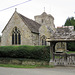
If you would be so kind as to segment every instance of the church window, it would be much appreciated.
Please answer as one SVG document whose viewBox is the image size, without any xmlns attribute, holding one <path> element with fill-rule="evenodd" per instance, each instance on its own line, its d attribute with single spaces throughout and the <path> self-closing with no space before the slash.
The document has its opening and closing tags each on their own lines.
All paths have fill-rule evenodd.
<svg viewBox="0 0 75 75">
<path fill-rule="evenodd" d="M 14 34 L 12 34 L 12 44 L 14 44 Z"/>
<path fill-rule="evenodd" d="M 44 36 L 42 36 L 42 45 L 46 45 L 46 37 Z"/>
<path fill-rule="evenodd" d="M 44 39 L 42 39 L 42 45 L 46 45 L 46 40 Z"/>
<path fill-rule="evenodd" d="M 42 24 L 44 22 L 42 18 Z"/>
<path fill-rule="evenodd" d="M 17 44 L 17 33 L 15 33 L 15 44 Z"/>
<path fill-rule="evenodd" d="M 19 32 L 18 39 L 19 37 L 18 42 L 19 40 L 18 44 L 21 44 L 21 36 Z"/>
<path fill-rule="evenodd" d="M 15 27 L 12 32 L 12 45 L 16 45 L 21 44 L 21 37 L 19 29 L 16 27 Z"/>
</svg>

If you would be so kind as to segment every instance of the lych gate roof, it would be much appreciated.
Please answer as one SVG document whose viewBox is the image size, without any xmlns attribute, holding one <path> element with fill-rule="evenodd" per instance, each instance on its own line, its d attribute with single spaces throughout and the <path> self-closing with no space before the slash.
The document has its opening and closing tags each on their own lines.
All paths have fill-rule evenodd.
<svg viewBox="0 0 75 75">
<path fill-rule="evenodd" d="M 72 32 L 67 28 L 57 28 L 55 32 L 51 38 L 57 39 L 61 39 L 70 38 L 72 34 Z"/>
<path fill-rule="evenodd" d="M 48 41 L 75 41 L 75 31 L 73 31 L 68 28 L 57 28 L 55 32 L 53 34 L 49 39 L 46 40 Z"/>
<path fill-rule="evenodd" d="M 26 17 L 18 13 L 21 18 L 23 21 L 32 32 L 39 33 L 39 29 L 41 25 L 38 23 L 30 19 L 29 19 Z"/>
</svg>

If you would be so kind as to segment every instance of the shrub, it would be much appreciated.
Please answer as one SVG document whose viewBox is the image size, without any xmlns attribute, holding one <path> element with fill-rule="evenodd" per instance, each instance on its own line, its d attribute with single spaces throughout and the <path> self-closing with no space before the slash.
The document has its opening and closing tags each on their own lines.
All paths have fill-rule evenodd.
<svg viewBox="0 0 75 75">
<path fill-rule="evenodd" d="M 75 51 L 75 42 L 67 42 L 67 49 L 70 51 Z"/>
<path fill-rule="evenodd" d="M 30 59 L 43 60 L 49 61 L 50 59 L 50 55 L 49 46 L 0 46 L 0 57 L 4 57 L 15 58 L 21 58 Z"/>
</svg>

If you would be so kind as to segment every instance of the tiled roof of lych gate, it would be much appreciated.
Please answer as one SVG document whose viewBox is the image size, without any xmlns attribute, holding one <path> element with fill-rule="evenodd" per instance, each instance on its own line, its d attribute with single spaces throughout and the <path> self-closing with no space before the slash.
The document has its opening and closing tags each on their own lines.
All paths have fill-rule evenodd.
<svg viewBox="0 0 75 75">
<path fill-rule="evenodd" d="M 51 38 L 56 39 L 75 39 L 75 31 L 72 31 L 68 28 L 57 28 L 55 32 L 51 37 Z"/>
<path fill-rule="evenodd" d="M 30 19 L 29 19 L 26 17 L 18 13 L 21 18 L 23 21 L 31 31 L 31 32 L 38 33 L 39 33 L 39 29 L 41 25 L 38 23 Z"/>
</svg>

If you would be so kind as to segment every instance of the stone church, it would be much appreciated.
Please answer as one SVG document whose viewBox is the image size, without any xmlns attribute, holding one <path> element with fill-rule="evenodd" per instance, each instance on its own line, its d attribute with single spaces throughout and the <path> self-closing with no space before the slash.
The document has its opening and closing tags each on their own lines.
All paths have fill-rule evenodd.
<svg viewBox="0 0 75 75">
<path fill-rule="evenodd" d="M 2 32 L 2 36 L 0 36 L 0 45 L 3 46 L 19 45 L 34 45 L 32 46 L 37 45 L 50 45 L 50 43 L 46 42 L 46 39 L 49 38 L 50 38 L 50 37 L 56 30 L 54 23 L 54 17 L 52 15 L 48 14 L 45 12 L 44 12 L 40 15 L 38 15 L 34 17 L 35 19 L 35 21 L 32 20 L 26 17 L 19 13 L 15 10 L 15 11 L 5 27 Z M 65 46 L 64 48 L 66 48 Z"/>
<path fill-rule="evenodd" d="M 16 11 L 15 11 L 5 27 L 2 32 L 2 35 L 0 39 L 1 46 L 17 45 L 45 45 L 49 44 L 46 42 L 46 38 L 49 38 L 51 34 L 55 29 L 54 23 L 54 19 L 52 15 L 51 17 L 51 15 L 46 13 L 47 12 L 44 12 L 40 15 L 38 15 L 34 17 L 35 19 L 35 21 L 32 20 L 24 16 Z"/>
</svg>

